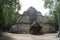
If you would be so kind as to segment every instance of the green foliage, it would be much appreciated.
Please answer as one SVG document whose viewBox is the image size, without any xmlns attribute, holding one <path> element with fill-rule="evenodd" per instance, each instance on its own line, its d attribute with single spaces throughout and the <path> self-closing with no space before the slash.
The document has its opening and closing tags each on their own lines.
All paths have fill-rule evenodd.
<svg viewBox="0 0 60 40">
<path fill-rule="evenodd" d="M 17 19 L 20 15 L 18 11 L 20 10 L 21 6 L 19 2 L 19 0 L 0 0 L 0 27 L 8 27 L 15 23 Z"/>
<path fill-rule="evenodd" d="M 44 4 L 45 3 L 44 7 L 45 5 L 45 8 L 52 8 L 53 3 L 54 5 L 53 0 L 45 0 Z"/>
<path fill-rule="evenodd" d="M 54 25 L 57 31 L 59 26 L 58 23 L 60 18 L 59 18 L 60 16 L 59 15 L 60 15 L 60 0 L 49 0 L 48 2 L 47 0 L 44 0 L 45 1 L 45 5 L 44 6 L 45 6 L 45 8 L 49 8 L 50 9 L 50 13 L 49 14 L 50 14 L 50 17 L 49 18 L 51 18 L 51 22 L 53 22 Z M 48 5 L 49 5 L 49 6 Z M 58 16 L 59 16 L 59 17 Z"/>
</svg>

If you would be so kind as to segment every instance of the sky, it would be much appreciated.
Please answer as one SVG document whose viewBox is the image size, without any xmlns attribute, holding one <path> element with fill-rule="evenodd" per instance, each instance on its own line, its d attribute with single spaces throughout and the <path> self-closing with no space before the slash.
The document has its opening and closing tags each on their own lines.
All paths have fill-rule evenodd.
<svg viewBox="0 0 60 40">
<path fill-rule="evenodd" d="M 21 8 L 20 12 L 19 10 L 20 14 L 24 14 L 22 13 L 28 9 L 28 8 L 32 6 L 33 7 L 38 11 L 40 11 L 42 14 L 43 15 L 47 13 L 48 13 L 49 10 L 44 8 L 44 1 L 42 0 L 20 0 L 21 6 Z"/>
</svg>

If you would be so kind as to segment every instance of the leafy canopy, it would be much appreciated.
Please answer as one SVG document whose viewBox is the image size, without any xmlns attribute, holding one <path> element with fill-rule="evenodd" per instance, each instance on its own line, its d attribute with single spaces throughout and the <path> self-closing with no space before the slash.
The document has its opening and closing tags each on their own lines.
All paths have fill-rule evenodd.
<svg viewBox="0 0 60 40">
<path fill-rule="evenodd" d="M 58 30 L 58 22 L 60 18 L 59 19 L 60 15 L 60 0 L 44 0 L 45 6 L 44 4 L 45 8 L 49 8 L 50 12 L 49 14 L 50 14 L 51 21 L 52 21 L 56 29 Z M 59 16 L 59 17 L 58 18 L 58 16 Z"/>
<path fill-rule="evenodd" d="M 19 16 L 19 11 L 21 8 L 21 4 L 20 6 L 19 0 L 0 0 L 0 27 L 5 26 L 10 26 L 16 22 L 16 21 Z"/>
</svg>

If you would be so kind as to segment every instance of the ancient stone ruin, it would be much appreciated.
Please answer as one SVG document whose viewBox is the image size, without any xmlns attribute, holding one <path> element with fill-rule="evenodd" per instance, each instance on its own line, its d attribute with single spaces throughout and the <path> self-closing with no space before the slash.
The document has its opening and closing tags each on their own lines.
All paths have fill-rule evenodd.
<svg viewBox="0 0 60 40">
<path fill-rule="evenodd" d="M 48 23 L 48 20 L 44 16 L 42 16 L 41 12 L 38 11 L 35 8 L 31 7 L 29 9 L 27 9 L 27 11 L 24 12 L 19 18 L 17 21 L 15 25 L 13 25 L 10 30 L 10 32 L 13 32 L 13 33 L 51 33 L 51 32 L 55 32 L 55 30 L 54 27 Z M 40 24 L 38 25 L 38 24 Z M 32 26 L 32 25 L 34 25 Z M 36 30 L 34 31 L 34 30 Z M 33 26 L 34 26 L 34 27 Z M 33 29 L 33 30 L 32 30 Z M 39 30 L 39 31 L 38 31 Z M 35 32 L 36 31 L 36 32 Z"/>
</svg>

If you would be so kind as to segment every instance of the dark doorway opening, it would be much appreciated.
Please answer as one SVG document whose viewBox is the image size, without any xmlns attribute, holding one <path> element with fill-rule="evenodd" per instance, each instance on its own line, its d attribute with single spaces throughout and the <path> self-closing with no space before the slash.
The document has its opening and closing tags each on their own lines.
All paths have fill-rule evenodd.
<svg viewBox="0 0 60 40">
<path fill-rule="evenodd" d="M 30 33 L 33 34 L 37 35 L 42 34 L 42 30 L 41 32 L 42 27 L 37 23 L 36 23 L 32 25 L 30 29 Z"/>
</svg>

